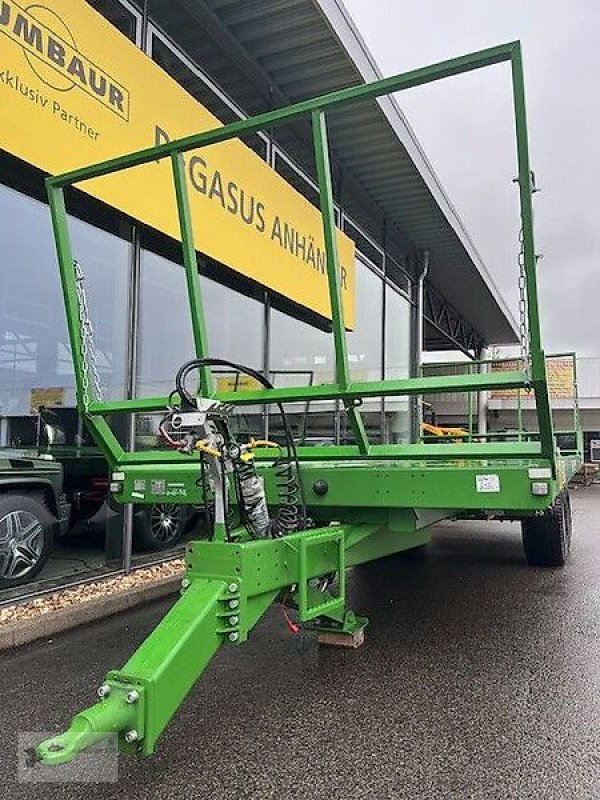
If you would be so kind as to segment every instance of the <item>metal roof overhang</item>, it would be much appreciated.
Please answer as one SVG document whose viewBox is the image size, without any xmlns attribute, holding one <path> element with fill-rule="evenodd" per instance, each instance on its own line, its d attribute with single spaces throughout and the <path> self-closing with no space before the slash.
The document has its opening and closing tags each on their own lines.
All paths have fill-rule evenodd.
<svg viewBox="0 0 600 800">
<path fill-rule="evenodd" d="M 356 104 L 331 114 L 329 128 L 332 157 L 344 170 L 346 194 L 342 202 L 356 220 L 370 229 L 365 218 L 378 219 L 388 235 L 400 244 L 397 253 L 428 249 L 432 258 L 428 280 L 463 319 L 479 334 L 486 344 L 511 344 L 518 341 L 516 323 L 395 99 L 389 96 L 376 102 Z M 194 0 L 148 0 L 151 19 L 249 115 L 341 88 L 377 79 L 382 76 L 341 0 Z M 278 138 L 283 148 L 308 171 L 312 171 L 312 151 L 308 122 L 288 127 Z M 430 324 L 425 327 L 428 349 L 447 348 L 448 344 Z"/>
</svg>

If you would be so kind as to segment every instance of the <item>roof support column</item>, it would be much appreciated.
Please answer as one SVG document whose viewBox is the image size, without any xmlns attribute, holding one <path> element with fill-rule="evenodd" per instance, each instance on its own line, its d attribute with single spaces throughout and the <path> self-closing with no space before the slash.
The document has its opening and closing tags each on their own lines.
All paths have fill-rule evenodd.
<svg viewBox="0 0 600 800">
<path fill-rule="evenodd" d="M 486 390 L 478 391 L 477 398 L 478 426 L 477 427 L 479 436 L 486 436 L 488 431 L 488 415 L 489 397 L 490 393 Z M 482 373 L 491 371 L 491 364 L 487 363 L 478 363 L 478 371 Z M 486 349 L 482 348 L 476 355 L 477 359 L 483 362 L 486 358 Z"/>
<path fill-rule="evenodd" d="M 422 355 L 424 344 L 424 282 L 429 270 L 430 256 L 429 251 L 425 250 L 418 253 L 412 264 L 411 300 L 410 339 L 410 377 L 420 377 L 421 373 Z M 410 443 L 416 443 L 420 441 L 423 412 L 422 396 L 411 396 L 410 401 Z"/>
</svg>

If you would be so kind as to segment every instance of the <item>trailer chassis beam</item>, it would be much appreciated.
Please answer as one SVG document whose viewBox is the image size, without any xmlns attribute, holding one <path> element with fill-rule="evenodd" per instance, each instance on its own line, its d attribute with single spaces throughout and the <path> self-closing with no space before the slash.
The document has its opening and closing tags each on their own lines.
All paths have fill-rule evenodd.
<svg viewBox="0 0 600 800">
<path fill-rule="evenodd" d="M 150 756 L 163 731 L 222 644 L 241 645 L 275 599 L 283 593 L 297 606 L 298 620 L 311 627 L 351 634 L 368 620 L 356 617 L 346 608 L 345 571 L 347 566 L 372 560 L 426 543 L 430 535 L 415 515 L 391 516 L 387 523 L 343 524 L 321 528 L 276 539 L 222 542 L 212 541 L 194 541 L 188 544 L 186 555 L 186 575 L 182 582 L 181 597 L 136 652 L 122 668 L 108 673 L 100 688 L 101 699 L 94 705 L 76 715 L 66 731 L 39 744 L 36 749 L 38 759 L 47 764 L 65 764 L 93 744 L 116 734 L 120 750 Z M 337 594 L 318 593 L 309 585 L 310 580 L 333 573 L 339 577 Z"/>
</svg>

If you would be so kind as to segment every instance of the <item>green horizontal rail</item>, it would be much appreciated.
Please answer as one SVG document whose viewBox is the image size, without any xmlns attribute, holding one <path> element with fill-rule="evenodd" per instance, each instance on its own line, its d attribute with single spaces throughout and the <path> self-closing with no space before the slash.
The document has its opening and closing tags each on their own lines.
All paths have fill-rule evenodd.
<svg viewBox="0 0 600 800">
<path fill-rule="evenodd" d="M 408 460 L 417 461 L 421 459 L 430 460 L 458 461 L 463 460 L 487 460 L 540 459 L 541 449 L 539 442 L 463 443 L 447 442 L 438 444 L 421 444 L 372 445 L 366 457 L 375 460 Z M 298 448 L 298 455 L 304 461 L 360 458 L 357 446 L 350 445 L 339 447 L 312 447 Z M 268 457 L 265 450 L 261 457 Z M 271 457 L 277 454 L 272 450 Z"/>
<path fill-rule="evenodd" d="M 442 393 L 454 393 L 500 389 L 524 388 L 526 384 L 526 378 L 522 372 L 498 372 L 451 376 L 439 376 L 367 382 L 351 382 L 345 390 L 337 385 L 305 386 L 215 393 L 213 397 L 225 403 L 235 405 L 268 404 L 274 402 L 294 402 L 343 399 L 355 399 L 388 396 L 403 396 Z M 168 398 L 164 396 L 114 401 L 90 404 L 89 413 L 94 416 L 127 412 L 147 412 L 164 410 L 168 404 Z"/>
<path fill-rule="evenodd" d="M 360 460 L 365 459 L 387 463 L 397 461 L 427 461 L 432 460 L 455 461 L 479 459 L 486 460 L 540 459 L 541 451 L 539 442 L 507 442 L 457 443 L 448 441 L 440 444 L 421 444 L 371 445 L 366 453 L 354 445 L 302 447 L 297 448 L 298 455 L 302 462 L 311 461 L 334 462 L 340 460 Z M 199 453 L 191 456 L 172 450 L 148 450 L 124 453 L 119 460 L 118 466 L 154 464 L 176 464 L 189 466 L 201 459 Z M 279 449 L 262 449 L 256 452 L 257 460 L 272 460 L 279 455 Z"/>
<path fill-rule="evenodd" d="M 425 362 L 420 366 L 424 370 L 436 368 L 452 367 L 457 368 L 461 367 L 466 369 L 484 365 L 492 365 L 509 364 L 521 360 L 521 355 L 517 355 L 511 357 L 480 359 L 472 359 L 468 361 L 451 361 L 429 362 Z M 556 359 L 576 358 L 576 353 L 571 351 L 564 352 L 545 354 L 546 362 Z"/>
<path fill-rule="evenodd" d="M 129 154 L 68 172 L 48 179 L 48 185 L 52 187 L 62 187 L 148 163 L 180 153 L 236 138 L 280 125 L 302 116 L 341 105 L 372 99 L 485 67 L 511 60 L 514 51 L 518 51 L 519 43 L 515 41 L 469 54 L 453 59 L 366 84 L 357 85 L 294 104 L 208 131 L 188 136 L 175 141 L 148 148 Z"/>
</svg>

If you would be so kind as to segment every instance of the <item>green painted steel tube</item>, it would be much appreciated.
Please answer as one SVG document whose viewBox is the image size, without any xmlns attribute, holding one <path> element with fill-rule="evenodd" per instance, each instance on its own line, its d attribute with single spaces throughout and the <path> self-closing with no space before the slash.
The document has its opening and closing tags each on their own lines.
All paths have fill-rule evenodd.
<svg viewBox="0 0 600 800">
<path fill-rule="evenodd" d="M 214 396 L 223 402 L 234 405 L 250 405 L 277 401 L 288 402 L 341 399 L 346 398 L 367 398 L 387 396 L 404 396 L 453 392 L 463 392 L 524 387 L 526 383 L 523 372 L 514 372 L 483 373 L 470 375 L 437 376 L 431 377 L 349 383 L 346 389 L 334 384 L 250 390 L 241 392 L 217 392 Z M 154 397 L 92 403 L 89 408 L 90 415 L 106 415 L 132 411 L 146 412 L 165 409 L 168 403 L 167 396 Z"/>
<path fill-rule="evenodd" d="M 336 364 L 336 372 L 337 384 L 345 390 L 349 382 L 349 372 L 346 336 L 340 278 L 338 253 L 328 140 L 325 116 L 321 110 L 312 113 L 312 123 L 314 150 L 319 190 L 326 256 L 326 263 Z"/>
<path fill-rule="evenodd" d="M 232 642 L 243 641 L 281 591 L 297 583 L 344 567 L 345 550 L 350 554 L 349 564 L 369 560 L 426 541 L 425 534 L 414 531 L 414 525 L 408 524 L 408 538 L 375 524 L 319 529 L 278 539 L 259 540 L 246 543 L 193 542 L 188 545 L 187 559 L 190 567 L 181 597 L 121 670 L 109 673 L 106 679 L 107 696 L 98 703 L 76 715 L 66 731 L 40 743 L 36 749 L 38 759 L 51 766 L 69 762 L 90 746 L 117 733 L 120 747 L 128 752 L 149 755 L 154 751 L 157 740 L 225 639 Z M 312 538 L 314 544 L 301 569 L 298 557 L 301 543 L 307 545 Z M 334 536 L 340 540 L 341 552 L 322 543 Z M 384 538 L 378 543 L 379 532 Z"/>
<path fill-rule="evenodd" d="M 105 684 L 112 690 L 108 697 L 75 717 L 68 730 L 40 744 L 36 749 L 38 758 L 48 764 L 64 763 L 71 760 L 90 745 L 115 733 L 119 734 L 119 745 L 125 747 L 124 733 L 134 730 L 136 734 L 134 748 L 146 755 L 153 752 L 156 741 L 198 678 L 219 648 L 223 640 L 220 610 L 228 586 L 224 581 L 199 578 L 194 580 L 156 628 L 138 649 L 120 671 L 109 673 Z M 128 703 L 122 687 L 140 688 L 140 699 L 135 703 Z"/>
<path fill-rule="evenodd" d="M 42 742 L 36 747 L 37 759 L 48 765 L 59 765 L 71 761 L 87 748 L 120 732 L 134 729 L 136 722 L 136 710 L 133 704 L 129 704 L 123 694 L 111 696 L 76 715 L 68 729 L 63 733 Z"/>
<path fill-rule="evenodd" d="M 63 190 L 59 188 L 48 187 L 48 197 L 66 314 L 76 386 L 77 406 L 86 417 L 87 425 L 96 443 L 110 462 L 114 464 L 123 453 L 123 449 L 105 420 L 101 419 L 92 419 L 89 413 L 89 406 L 84 399 L 84 380 L 88 373 L 88 365 L 83 361 L 82 338 L 80 322 L 80 311 L 76 288 L 73 257 Z"/>
<path fill-rule="evenodd" d="M 532 195 L 532 182 L 529 153 L 524 77 L 520 42 L 516 43 L 511 54 L 511 60 L 518 166 L 518 179 L 520 200 L 526 294 L 532 382 L 535 394 L 539 430 L 543 453 L 552 463 L 553 472 L 556 473 L 556 451 L 551 408 L 547 380 L 546 359 L 542 348 L 537 281 L 537 260 L 534 237 Z"/>
<path fill-rule="evenodd" d="M 172 163 L 175 190 L 182 242 L 183 255 L 192 325 L 196 356 L 198 358 L 205 358 L 208 354 L 208 343 L 202 296 L 198 271 L 196 250 L 194 240 L 192 221 L 183 158 L 182 154 L 173 154 Z M 209 397 L 212 392 L 212 375 L 209 367 L 201 367 L 200 372 L 200 384 L 202 393 Z"/>
<path fill-rule="evenodd" d="M 189 266 L 193 257 L 193 243 L 181 153 L 277 125 L 303 115 L 311 114 L 327 254 L 327 261 L 336 353 L 337 387 L 300 387 L 296 390 L 284 389 L 269 393 L 225 393 L 218 395 L 219 399 L 237 404 L 256 402 L 288 401 L 338 397 L 342 399 L 349 415 L 360 450 L 365 453 L 369 450 L 365 428 L 354 406 L 362 397 L 401 394 L 420 394 L 424 391 L 452 391 L 452 381 L 447 378 L 429 383 L 421 385 L 419 379 L 393 385 L 383 382 L 349 385 L 347 354 L 337 267 L 335 232 L 327 135 L 324 114 L 326 109 L 364 99 L 377 97 L 509 60 L 512 66 L 522 216 L 534 384 L 544 453 L 550 460 L 555 457 L 544 361 L 540 343 L 532 217 L 524 90 L 520 45 L 516 41 L 368 84 L 352 87 L 202 133 L 48 179 L 50 189 L 135 166 L 168 156 L 172 156 L 185 258 Z M 196 325 L 197 349 L 205 351 L 205 335 Z M 110 405 L 94 404 L 94 414 L 112 413 Z M 190 286 L 192 306 L 202 307 L 199 296 Z M 462 381 L 463 391 L 486 388 L 482 383 L 467 385 Z M 127 411 L 139 410 L 134 400 L 121 408 Z M 200 318 L 193 308 L 193 316 L 198 324 Z M 522 384 L 520 377 L 514 388 Z M 459 378 L 455 390 L 462 384 Z"/>
<path fill-rule="evenodd" d="M 337 383 L 344 391 L 347 387 L 350 379 L 346 335 L 341 287 L 335 218 L 328 139 L 325 115 L 322 110 L 312 112 L 312 124 L 314 148 L 324 235 L 329 296 L 331 308 Z M 347 401 L 344 406 L 360 451 L 366 453 L 369 447 L 368 436 L 360 413 L 351 401 Z"/>
<path fill-rule="evenodd" d="M 196 134 L 69 172 L 47 179 L 52 186 L 65 186 L 151 162 L 177 153 L 181 153 L 281 125 L 287 122 L 316 111 L 323 111 L 336 106 L 379 97 L 510 60 L 518 42 L 510 42 L 366 84 L 361 84 L 268 112 L 202 133 Z"/>
<path fill-rule="evenodd" d="M 220 580 L 196 579 L 186 588 L 181 597 L 142 645 L 118 673 L 120 679 L 139 682 L 145 686 L 146 698 L 145 728 L 142 748 L 144 755 L 153 752 L 156 741 L 183 700 L 222 644 L 223 637 L 220 633 L 221 621 L 219 616 L 220 604 L 228 585 Z"/>
</svg>

